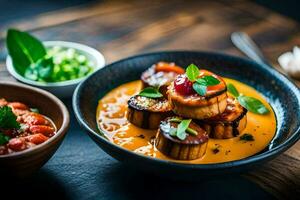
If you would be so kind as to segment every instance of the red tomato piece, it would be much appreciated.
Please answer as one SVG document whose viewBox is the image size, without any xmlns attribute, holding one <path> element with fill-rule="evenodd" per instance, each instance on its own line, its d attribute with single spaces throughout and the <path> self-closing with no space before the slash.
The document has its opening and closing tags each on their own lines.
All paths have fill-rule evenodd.
<svg viewBox="0 0 300 200">
<path fill-rule="evenodd" d="M 25 124 L 26 123 L 30 125 L 48 125 L 50 124 L 48 120 L 42 115 L 37 113 L 35 113 L 31 112 L 23 116 L 23 120 Z"/>
<path fill-rule="evenodd" d="M 27 141 L 37 145 L 38 144 L 40 144 L 44 142 L 49 139 L 49 138 L 44 135 L 40 133 L 38 133 L 36 134 L 30 135 L 26 137 L 26 139 Z"/>
<path fill-rule="evenodd" d="M 8 146 L 8 147 L 14 151 L 21 151 L 26 149 L 27 148 L 26 146 L 26 142 L 24 138 L 22 137 L 18 138 L 14 138 L 9 141 Z"/>
<path fill-rule="evenodd" d="M 184 69 L 180 67 L 175 65 L 175 63 L 168 63 L 164 62 L 160 62 L 156 64 L 155 69 L 156 72 L 161 72 L 159 71 L 168 72 L 174 72 L 178 74 L 182 74 L 186 72 L 185 71 Z"/>
<path fill-rule="evenodd" d="M 36 133 L 41 133 L 46 136 L 49 137 L 53 136 L 54 134 L 54 128 L 50 127 L 51 126 L 41 125 L 34 125 L 30 126 L 30 132 L 35 134 Z"/>
<path fill-rule="evenodd" d="M 7 104 L 9 105 L 8 106 L 14 109 L 23 110 L 29 110 L 28 106 L 22 103 L 18 102 L 11 102 Z"/>
</svg>

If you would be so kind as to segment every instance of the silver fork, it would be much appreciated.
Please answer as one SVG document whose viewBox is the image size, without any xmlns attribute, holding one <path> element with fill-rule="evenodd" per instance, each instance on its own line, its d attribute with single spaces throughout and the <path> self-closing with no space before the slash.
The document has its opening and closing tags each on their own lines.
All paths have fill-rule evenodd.
<svg viewBox="0 0 300 200">
<path fill-rule="evenodd" d="M 270 64 L 265 57 L 262 52 L 252 39 L 249 37 L 247 33 L 243 32 L 233 32 L 231 35 L 231 39 L 234 45 L 246 55 L 250 58 L 259 63 L 261 63 L 271 66 Z"/>
</svg>

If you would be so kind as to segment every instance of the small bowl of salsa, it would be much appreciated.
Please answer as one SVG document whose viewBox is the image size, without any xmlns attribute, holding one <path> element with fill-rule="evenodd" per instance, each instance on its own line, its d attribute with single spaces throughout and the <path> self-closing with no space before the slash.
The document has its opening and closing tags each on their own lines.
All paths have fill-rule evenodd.
<svg viewBox="0 0 300 200">
<path fill-rule="evenodd" d="M 19 177 L 28 176 L 38 169 L 53 155 L 63 139 L 67 131 L 69 124 L 69 114 L 63 103 L 53 95 L 45 91 L 21 84 L 10 82 L 0 82 L 0 173 L 10 176 L 15 176 Z"/>
</svg>

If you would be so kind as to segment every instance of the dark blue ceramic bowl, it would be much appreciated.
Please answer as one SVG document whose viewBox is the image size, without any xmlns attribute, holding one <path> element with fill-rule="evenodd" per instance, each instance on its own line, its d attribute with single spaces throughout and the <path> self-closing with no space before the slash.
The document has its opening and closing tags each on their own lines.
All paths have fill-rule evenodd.
<svg viewBox="0 0 300 200">
<path fill-rule="evenodd" d="M 201 52 L 178 51 L 176 52 L 162 52 L 140 55 L 128 58 L 111 64 L 93 74 L 78 86 L 73 97 L 73 107 L 78 121 L 92 139 L 106 152 L 113 157 L 131 165 L 135 168 L 174 178 L 190 180 L 194 180 L 198 177 L 208 177 L 214 175 L 226 174 L 246 171 L 273 158 L 289 148 L 300 138 L 300 93 L 297 87 L 283 75 L 267 66 L 256 63 L 246 59 L 217 53 Z M 264 95 L 274 110 L 277 121 L 277 127 L 276 136 L 267 149 L 253 156 L 240 160 L 230 162 L 215 164 L 181 164 L 152 158 L 134 153 L 116 145 L 105 139 L 101 130 L 97 130 L 96 117 L 96 111 L 98 100 L 102 98 L 107 92 L 116 87 L 127 82 L 139 79 L 142 72 L 158 61 L 165 61 L 174 62 L 181 66 L 186 66 L 193 63 L 202 68 L 210 70 L 225 77 L 236 79 L 253 87 Z"/>
</svg>

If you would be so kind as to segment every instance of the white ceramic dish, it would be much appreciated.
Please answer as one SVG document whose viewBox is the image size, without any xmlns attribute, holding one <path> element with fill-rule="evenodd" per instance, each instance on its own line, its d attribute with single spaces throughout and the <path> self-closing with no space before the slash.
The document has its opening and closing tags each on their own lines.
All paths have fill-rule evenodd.
<svg viewBox="0 0 300 200">
<path fill-rule="evenodd" d="M 74 90 L 78 84 L 88 76 L 82 78 L 71 80 L 59 82 L 48 83 L 44 83 L 30 80 L 25 78 L 18 73 L 13 66 L 13 63 L 11 58 L 8 54 L 6 61 L 6 63 L 7 69 L 12 76 L 19 81 L 23 83 L 43 89 L 48 91 L 60 98 L 67 98 L 72 96 Z M 105 61 L 104 57 L 100 52 L 95 49 L 85 45 L 77 43 L 72 42 L 58 41 L 46 41 L 42 43 L 47 47 L 59 46 L 67 48 L 73 48 L 79 52 L 84 55 L 91 61 L 95 63 L 95 67 L 94 72 L 101 68 L 105 66 Z"/>
</svg>

